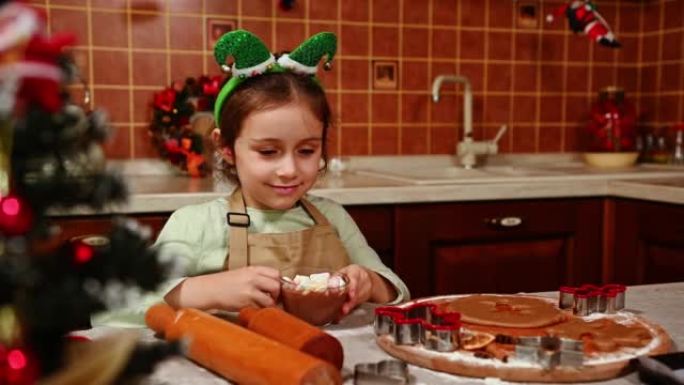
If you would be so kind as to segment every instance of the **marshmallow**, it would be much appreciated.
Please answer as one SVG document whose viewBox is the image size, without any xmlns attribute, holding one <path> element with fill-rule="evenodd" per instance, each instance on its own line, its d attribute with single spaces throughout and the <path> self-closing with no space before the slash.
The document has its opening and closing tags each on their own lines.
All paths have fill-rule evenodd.
<svg viewBox="0 0 684 385">
<path fill-rule="evenodd" d="M 292 279 L 284 277 L 286 281 L 294 283 L 297 290 L 306 291 L 314 291 L 319 292 L 324 291 L 330 288 L 340 288 L 345 286 L 345 282 L 343 278 L 337 275 L 330 276 L 332 275 L 327 272 L 323 273 L 316 273 L 309 276 L 303 275 L 297 275 Z"/>
</svg>

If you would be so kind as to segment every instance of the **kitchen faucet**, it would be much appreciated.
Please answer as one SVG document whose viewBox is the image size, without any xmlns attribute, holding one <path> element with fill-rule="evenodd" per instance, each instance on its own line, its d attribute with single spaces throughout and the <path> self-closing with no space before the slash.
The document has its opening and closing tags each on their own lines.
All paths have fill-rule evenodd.
<svg viewBox="0 0 684 385">
<path fill-rule="evenodd" d="M 465 169 L 470 169 L 476 167 L 476 156 L 481 155 L 496 154 L 498 151 L 498 141 L 503 135 L 507 129 L 506 124 L 501 127 L 493 140 L 489 141 L 473 141 L 472 123 L 473 121 L 472 114 L 473 108 L 472 87 L 470 82 L 466 77 L 457 75 L 439 75 L 434 80 L 432 86 L 432 98 L 435 103 L 439 102 L 440 98 L 440 91 L 441 87 L 444 82 L 462 83 L 464 87 L 463 120 L 464 134 L 463 140 L 458 143 L 456 152 L 460 163 Z"/>
</svg>

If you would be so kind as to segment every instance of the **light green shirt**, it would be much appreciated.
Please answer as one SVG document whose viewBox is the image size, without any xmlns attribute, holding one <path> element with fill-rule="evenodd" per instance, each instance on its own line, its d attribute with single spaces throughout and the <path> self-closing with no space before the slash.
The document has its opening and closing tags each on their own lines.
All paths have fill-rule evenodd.
<svg viewBox="0 0 684 385">
<path fill-rule="evenodd" d="M 135 306 L 124 311 L 114 311 L 101 314 L 93 318 L 93 324 L 106 324 L 112 326 L 140 326 L 144 321 L 144 313 L 149 306 L 162 300 L 163 296 L 187 276 L 197 275 L 221 270 L 229 248 L 229 228 L 226 218 L 228 207 L 225 197 L 208 202 L 184 207 L 173 213 L 160 233 L 155 245 L 159 248 L 159 256 L 162 261 L 170 261 L 174 266 L 171 279 L 162 285 L 156 294 L 144 296 Z M 378 255 L 367 243 L 365 238 L 352 218 L 341 205 L 329 199 L 313 196 L 306 197 L 328 220 L 336 230 L 347 252 L 351 263 L 363 266 L 386 278 L 395 288 L 399 295 L 389 304 L 395 304 L 409 299 L 409 292 L 405 284 L 396 274 L 383 264 Z M 250 217 L 249 233 L 279 233 L 297 231 L 310 227 L 314 224 L 313 220 L 301 206 L 286 210 L 261 210 L 248 207 L 247 212 Z"/>
</svg>

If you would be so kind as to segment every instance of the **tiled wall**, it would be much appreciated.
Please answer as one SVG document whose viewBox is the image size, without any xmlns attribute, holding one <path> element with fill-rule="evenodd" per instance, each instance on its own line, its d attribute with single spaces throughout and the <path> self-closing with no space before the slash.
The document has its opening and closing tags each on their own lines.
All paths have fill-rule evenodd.
<svg viewBox="0 0 684 385">
<path fill-rule="evenodd" d="M 661 131 L 684 119 L 684 1 L 680 0 L 655 1 L 644 5 L 644 23 L 642 27 L 642 45 L 640 91 L 640 105 L 644 124 L 657 132 Z"/>
<path fill-rule="evenodd" d="M 234 20 L 238 26 L 256 32 L 274 50 L 290 49 L 307 36 L 324 29 L 336 32 L 340 41 L 334 70 L 322 75 L 339 122 L 332 134 L 332 153 L 349 155 L 362 154 L 419 154 L 452 153 L 462 128 L 461 90 L 449 84 L 439 104 L 430 100 L 431 81 L 437 74 L 454 73 L 469 76 L 474 88 L 474 130 L 477 138 L 491 138 L 503 123 L 510 128 L 499 144 L 502 152 L 550 152 L 578 150 L 577 136 L 592 99 L 601 87 L 616 84 L 624 87 L 655 126 L 682 120 L 683 0 L 597 0 L 600 10 L 625 46 L 620 50 L 605 49 L 569 32 L 563 19 L 548 26 L 542 17 L 562 1 L 550 0 L 296 0 L 293 10 L 283 11 L 275 0 L 32 0 L 48 10 L 51 30 L 76 30 L 81 40 L 75 54 L 93 88 L 95 104 L 109 109 L 118 131 L 106 150 L 111 158 L 156 157 L 147 137 L 151 95 L 175 79 L 217 72 L 208 44 L 206 23 L 210 19 Z M 375 89 L 372 77 L 372 61 L 398 62 L 397 89 Z M 518 7 L 524 4 L 538 4 L 537 28 L 523 28 L 518 19 Z"/>
</svg>

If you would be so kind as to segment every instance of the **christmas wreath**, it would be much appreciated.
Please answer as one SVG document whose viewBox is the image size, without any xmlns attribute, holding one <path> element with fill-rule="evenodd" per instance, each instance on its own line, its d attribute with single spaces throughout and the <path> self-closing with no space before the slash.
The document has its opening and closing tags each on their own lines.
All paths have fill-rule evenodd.
<svg viewBox="0 0 684 385">
<path fill-rule="evenodd" d="M 201 177 L 206 175 L 210 167 L 205 155 L 205 149 L 210 131 L 214 125 L 211 112 L 217 95 L 224 80 L 222 76 L 201 76 L 197 78 L 187 78 L 185 82 L 175 81 L 172 85 L 161 91 L 154 94 L 153 107 L 153 118 L 150 129 L 150 133 L 153 143 L 162 157 L 192 177 Z"/>
</svg>

